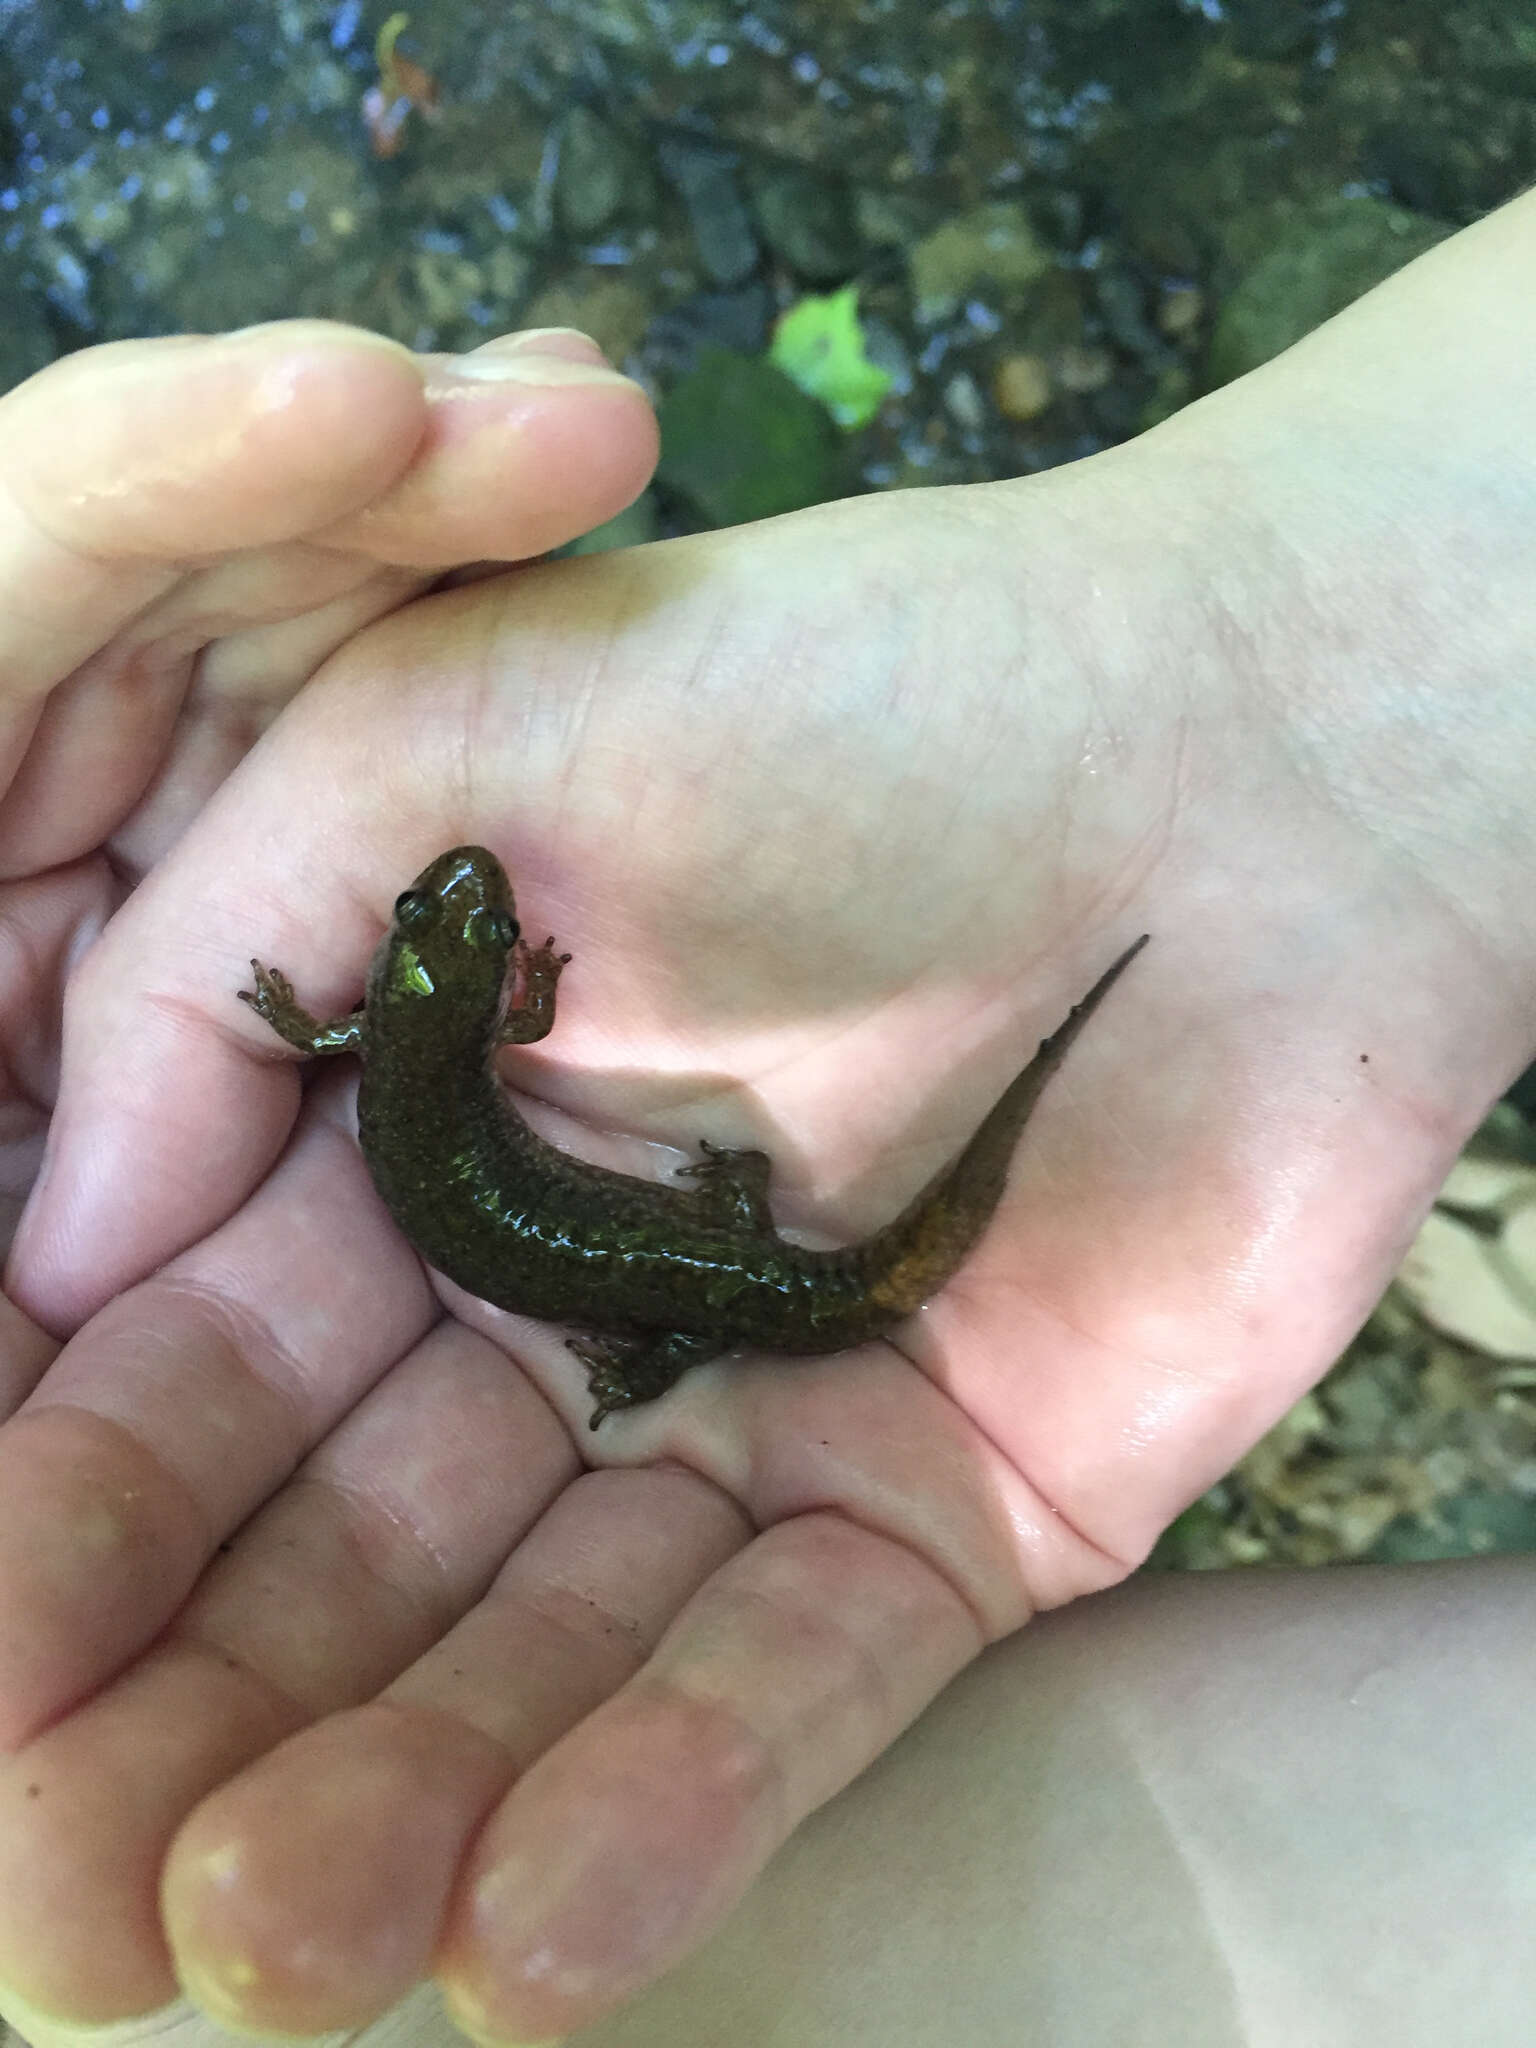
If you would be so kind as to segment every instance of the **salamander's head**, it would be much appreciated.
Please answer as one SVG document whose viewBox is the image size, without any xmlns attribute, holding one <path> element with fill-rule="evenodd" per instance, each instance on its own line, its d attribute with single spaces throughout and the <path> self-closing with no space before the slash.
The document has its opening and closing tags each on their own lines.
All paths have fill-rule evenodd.
<svg viewBox="0 0 1536 2048">
<path fill-rule="evenodd" d="M 510 957 L 520 932 L 507 873 L 493 854 L 481 846 L 461 846 L 436 857 L 395 902 L 391 926 L 375 956 L 369 984 L 369 1005 L 412 1006 L 422 998 L 452 1005 L 468 1023 L 473 1014 L 500 1002 Z"/>
</svg>

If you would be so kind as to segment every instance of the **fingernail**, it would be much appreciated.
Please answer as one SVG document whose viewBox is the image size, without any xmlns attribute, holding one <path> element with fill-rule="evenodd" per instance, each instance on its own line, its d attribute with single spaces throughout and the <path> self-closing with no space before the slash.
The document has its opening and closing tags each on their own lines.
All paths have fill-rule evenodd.
<svg viewBox="0 0 1536 2048">
<path fill-rule="evenodd" d="M 578 385 L 621 385 L 636 388 L 634 381 L 608 366 L 603 360 L 579 359 L 533 350 L 522 352 L 488 351 L 446 359 L 441 369 L 454 380 L 495 382 L 504 381 L 543 386 Z"/>
<path fill-rule="evenodd" d="M 508 353 L 527 352 L 558 356 L 571 360 L 607 363 L 605 351 L 595 339 L 580 329 L 562 326 L 549 326 L 521 331 L 486 345 L 487 350 L 501 350 Z"/>
</svg>

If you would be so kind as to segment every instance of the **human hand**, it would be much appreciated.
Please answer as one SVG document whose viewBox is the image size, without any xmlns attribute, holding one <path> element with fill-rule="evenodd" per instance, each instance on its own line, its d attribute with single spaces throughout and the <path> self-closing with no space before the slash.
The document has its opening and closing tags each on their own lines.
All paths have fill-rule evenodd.
<svg viewBox="0 0 1536 2048">
<path fill-rule="evenodd" d="M 642 485 L 655 451 L 654 422 L 637 388 L 605 368 L 587 338 L 562 330 L 508 337 L 463 362 L 417 357 L 377 336 L 309 320 L 233 334 L 118 343 L 68 357 L 0 399 L 0 645 L 5 680 L 0 715 L 0 1023 L 6 1051 L 0 1230 L 6 1243 L 33 1182 L 57 1078 L 63 984 L 133 882 L 160 857 L 286 699 L 341 639 L 458 565 L 540 552 L 612 514 Z M 7 1299 L 0 1302 L 0 1414 L 14 1410 L 58 1347 Z"/>
<path fill-rule="evenodd" d="M 1511 475 L 1458 460 L 1454 419 L 1415 443 L 1434 517 L 1404 539 L 1398 475 L 1337 457 L 1341 422 L 1368 445 L 1360 394 L 1275 452 L 1302 378 L 1331 379 L 1315 347 L 1132 449 L 1029 485 L 856 506 L 429 599 L 343 650 L 123 911 L 78 975 L 50 1170 L 13 1268 L 19 1299 L 61 1329 L 146 1272 L 80 1332 L 0 1444 L 0 1634 L 30 1651 L 6 1701 L 13 1740 L 43 1728 L 0 1782 L 0 1974 L 98 2016 L 168 1994 L 171 1958 L 215 2014 L 293 2032 L 358 2022 L 435 1962 L 464 2022 L 490 2038 L 566 2030 L 623 1996 L 700 1938 L 796 1819 L 864 1765 L 983 1639 L 1114 1577 L 1317 1374 L 1368 1305 L 1467 1128 L 1526 1053 L 1533 960 L 1519 674 L 1534 635 L 1521 548 L 1488 546 L 1478 616 L 1425 573 L 1449 533 L 1499 529 Z M 278 1172 L 260 1179 L 294 1121 L 298 1088 L 232 998 L 250 953 L 280 962 L 316 1011 L 345 1004 L 393 895 L 434 850 L 473 837 L 509 860 L 526 916 L 574 952 L 556 1039 L 512 1070 L 632 1170 L 655 1139 L 764 1140 L 787 1217 L 861 1233 L 917 1186 L 1125 937 L 1146 926 L 1155 940 L 1040 1105 L 994 1229 L 959 1279 L 893 1342 L 837 1359 L 706 1367 L 656 1407 L 606 1423 L 585 1476 L 581 1377 L 556 1334 L 456 1298 L 447 1322 L 369 1196 L 331 1083 L 315 1087 Z M 93 1456 L 88 1498 L 135 1503 L 88 1557 L 68 1498 Z M 131 1102 L 113 1092 L 125 1044 L 156 1086 Z M 154 1785 L 112 1768 L 160 1730 Z M 50 1527 L 68 1532 L 38 1572 L 26 1546 Z M 1404 723 L 1401 676 L 1433 677 Z"/>
<path fill-rule="evenodd" d="M 123 342 L 66 357 L 0 399 L 0 664 L 0 875 L 6 920 L 4 1034 L 9 1066 L 0 1214 L 6 1243 L 36 1169 L 56 1073 L 59 1001 L 67 973 L 126 891 L 176 838 L 286 700 L 342 640 L 457 565 L 537 554 L 613 513 L 642 485 L 655 451 L 654 423 L 637 389 L 604 366 L 590 341 L 565 329 L 508 337 L 465 359 L 419 358 L 378 336 L 320 321 L 287 321 L 228 335 Z"/>
</svg>

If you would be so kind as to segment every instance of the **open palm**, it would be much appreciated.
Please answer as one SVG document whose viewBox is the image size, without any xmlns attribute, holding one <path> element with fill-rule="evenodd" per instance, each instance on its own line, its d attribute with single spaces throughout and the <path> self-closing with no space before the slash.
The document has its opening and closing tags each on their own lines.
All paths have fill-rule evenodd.
<svg viewBox="0 0 1536 2048">
<path fill-rule="evenodd" d="M 1318 657 L 1254 622 L 1361 601 L 1372 534 L 1353 505 L 1355 561 L 1246 553 L 1248 638 L 1214 599 L 1229 511 L 1190 488 L 1200 420 L 1037 484 L 831 508 L 759 528 L 428 597 L 349 643 L 271 729 L 119 913 L 72 983 L 49 1175 L 17 1242 L 15 1297 L 71 1341 L 0 1439 L 0 1638 L 9 1646 L 4 1727 L 21 1751 L 0 1781 L 0 1973 L 40 2005 L 103 2018 L 168 1997 L 175 1972 L 214 2015 L 293 2033 L 359 2023 L 435 1967 L 464 2022 L 486 2037 L 565 2032 L 645 1982 L 713 1926 L 796 1820 L 860 1770 L 986 1640 L 1129 1569 L 1162 1526 L 1316 1376 L 1370 1302 L 1468 1127 L 1526 1050 L 1516 1003 L 1488 1000 L 1504 938 L 1463 914 L 1476 856 L 1379 828 L 1363 761 L 1317 728 Z M 882 1221 L 960 1143 L 1012 1072 L 1136 931 L 1154 938 L 1040 1103 L 994 1226 L 957 1281 L 891 1341 L 828 1360 L 724 1360 L 589 1436 L 582 1373 L 554 1332 L 433 1288 L 376 1203 L 347 1129 L 347 1086 L 328 1072 L 307 1090 L 234 996 L 251 955 L 281 964 L 311 1009 L 345 1009 L 395 894 L 444 845 L 486 842 L 513 871 L 525 924 L 573 952 L 555 1036 L 506 1064 L 546 1133 L 628 1171 L 666 1170 L 654 1147 L 758 1141 L 773 1155 L 780 1222 L 854 1236 Z M 1365 688 L 1343 653 L 1327 687 Z"/>
</svg>

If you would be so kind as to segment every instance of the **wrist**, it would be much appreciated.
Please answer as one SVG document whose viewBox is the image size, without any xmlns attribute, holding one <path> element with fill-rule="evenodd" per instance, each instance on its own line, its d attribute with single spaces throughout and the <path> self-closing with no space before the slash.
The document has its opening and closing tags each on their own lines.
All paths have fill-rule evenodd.
<svg viewBox="0 0 1536 2048">
<path fill-rule="evenodd" d="M 1530 795 L 1536 757 L 1536 197 L 1533 192 L 1419 259 L 1284 356 L 1193 407 L 1137 447 L 1204 503 L 1211 597 L 1227 627 L 1236 667 L 1310 784 L 1461 915 L 1517 980 L 1526 1006 L 1536 993 L 1536 813 Z"/>
</svg>

